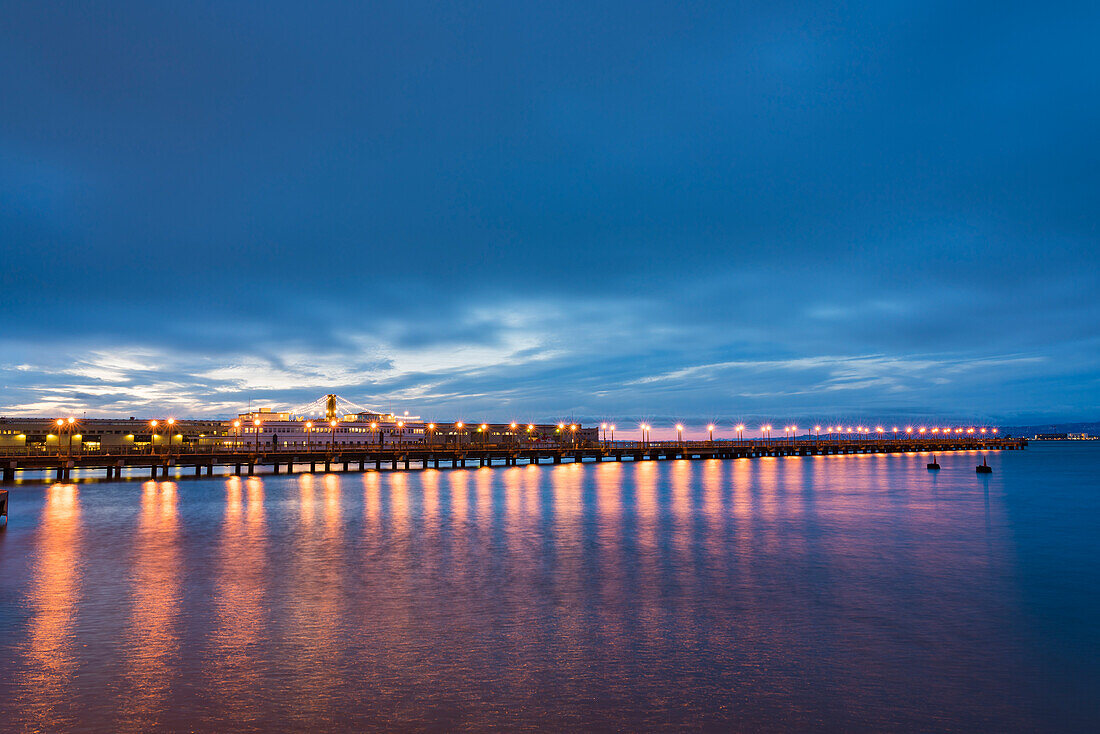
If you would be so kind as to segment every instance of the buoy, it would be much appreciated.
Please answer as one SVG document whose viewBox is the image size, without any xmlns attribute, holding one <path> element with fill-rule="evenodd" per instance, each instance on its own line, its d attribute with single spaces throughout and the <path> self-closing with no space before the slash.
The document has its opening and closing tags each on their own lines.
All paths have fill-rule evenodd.
<svg viewBox="0 0 1100 734">
<path fill-rule="evenodd" d="M 976 473 L 992 473 L 992 467 L 988 466 L 985 457 L 983 457 L 983 464 L 976 467 Z"/>
<path fill-rule="evenodd" d="M 937 462 L 934 454 L 931 462 L 927 464 L 927 470 L 940 470 L 940 466 Z"/>
</svg>

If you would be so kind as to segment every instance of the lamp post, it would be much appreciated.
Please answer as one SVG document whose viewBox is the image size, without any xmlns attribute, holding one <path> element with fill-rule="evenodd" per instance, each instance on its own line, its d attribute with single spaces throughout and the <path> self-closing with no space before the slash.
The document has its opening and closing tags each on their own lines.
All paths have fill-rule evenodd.
<svg viewBox="0 0 1100 734">
<path fill-rule="evenodd" d="M 461 421 L 455 423 L 456 432 L 455 436 L 456 448 L 460 448 L 461 446 L 462 432 L 465 424 Z"/>
<path fill-rule="evenodd" d="M 613 444 L 615 440 L 614 435 L 615 428 L 615 424 L 611 424 L 609 425 L 610 435 L 610 440 L 612 444 Z"/>
<path fill-rule="evenodd" d="M 239 450 L 241 447 L 240 435 L 241 423 L 240 419 L 233 422 L 233 426 L 235 430 L 235 434 L 234 451 Z"/>
<path fill-rule="evenodd" d="M 428 423 L 428 443 L 430 447 L 433 443 L 435 428 L 436 427 L 434 423 Z"/>
<path fill-rule="evenodd" d="M 155 451 L 155 440 L 157 436 L 156 431 L 158 424 L 158 420 L 151 420 L 150 423 L 151 434 L 150 437 L 150 454 L 153 454 Z"/>
<path fill-rule="evenodd" d="M 175 429 L 175 424 L 176 422 L 174 418 L 169 418 L 166 422 L 167 453 L 171 455 L 172 447 L 173 432 Z"/>
<path fill-rule="evenodd" d="M 62 419 L 57 419 L 56 422 L 58 434 L 58 444 L 57 453 L 59 457 L 61 454 L 60 448 L 61 444 L 61 437 L 64 431 L 65 425 L 65 421 Z"/>
<path fill-rule="evenodd" d="M 743 433 L 745 428 L 745 424 L 738 424 L 735 428 L 738 434 L 738 439 L 739 443 L 743 443 Z"/>
<path fill-rule="evenodd" d="M 510 423 L 510 445 L 515 446 L 517 441 L 516 431 L 518 426 L 518 424 L 514 421 Z"/>
<path fill-rule="evenodd" d="M 307 440 L 306 438 L 307 449 L 307 453 L 311 451 L 311 435 L 313 427 L 312 421 L 306 421 L 305 425 Z"/>
<path fill-rule="evenodd" d="M 682 434 L 683 432 L 683 424 L 676 424 L 677 438 L 678 443 L 682 446 L 683 444 L 683 438 Z"/>
<path fill-rule="evenodd" d="M 253 444 L 253 451 L 258 451 L 259 445 L 259 441 L 260 429 L 262 425 L 262 421 L 259 419 L 255 419 L 253 422 L 254 439 Z"/>
<path fill-rule="evenodd" d="M 714 439 L 713 434 L 715 426 L 712 424 L 707 426 L 709 437 L 709 441 L 713 444 Z"/>
<path fill-rule="evenodd" d="M 330 442 L 330 451 L 334 453 L 335 447 L 335 438 L 337 422 L 334 418 L 333 420 L 330 420 L 331 435 Z"/>
</svg>

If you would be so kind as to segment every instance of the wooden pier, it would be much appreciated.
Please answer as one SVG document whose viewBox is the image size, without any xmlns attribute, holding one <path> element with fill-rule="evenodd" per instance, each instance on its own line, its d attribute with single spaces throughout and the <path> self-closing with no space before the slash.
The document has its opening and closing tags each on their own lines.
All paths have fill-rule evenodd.
<svg viewBox="0 0 1100 734">
<path fill-rule="evenodd" d="M 1027 444 L 1026 438 L 945 437 L 915 439 L 866 437 L 854 439 L 832 439 L 828 438 L 642 442 L 625 441 L 531 447 L 515 445 L 434 445 L 418 444 L 384 447 L 333 447 L 317 446 L 306 449 L 201 451 L 177 450 L 167 453 L 0 454 L 3 482 L 12 482 L 23 472 L 41 472 L 58 481 L 68 481 L 75 470 L 81 470 L 81 478 L 93 478 L 93 472 L 106 479 L 121 479 L 125 469 L 129 477 L 213 476 L 215 467 L 228 467 L 232 475 L 254 475 L 261 469 L 267 474 L 314 472 L 429 469 L 599 462 L 720 459 L 857 454 L 893 454 L 932 452 L 1022 450 Z"/>
</svg>

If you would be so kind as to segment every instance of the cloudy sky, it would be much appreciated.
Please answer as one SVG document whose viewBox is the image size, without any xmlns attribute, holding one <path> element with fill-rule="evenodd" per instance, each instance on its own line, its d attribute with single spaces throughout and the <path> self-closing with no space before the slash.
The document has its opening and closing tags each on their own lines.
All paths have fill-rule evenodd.
<svg viewBox="0 0 1100 734">
<path fill-rule="evenodd" d="M 228 415 L 248 405 L 294 406 L 331 390 L 360 403 L 441 418 L 734 421 L 944 419 L 993 423 L 1093 419 L 1100 410 L 1100 4 L 989 2 L 517 2 L 451 3 L 9 2 L 0 34 L 0 414 Z"/>
</svg>

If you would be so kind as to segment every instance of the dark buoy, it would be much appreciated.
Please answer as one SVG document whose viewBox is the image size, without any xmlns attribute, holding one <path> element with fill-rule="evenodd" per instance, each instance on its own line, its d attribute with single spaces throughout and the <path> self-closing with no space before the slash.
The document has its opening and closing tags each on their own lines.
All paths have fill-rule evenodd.
<svg viewBox="0 0 1100 734">
<path fill-rule="evenodd" d="M 927 470 L 940 470 L 940 466 L 937 462 L 934 454 L 931 462 L 927 464 Z"/>
<path fill-rule="evenodd" d="M 988 466 L 985 457 L 983 457 L 983 464 L 976 467 L 976 473 L 982 473 L 987 474 L 992 473 L 992 467 Z"/>
</svg>

